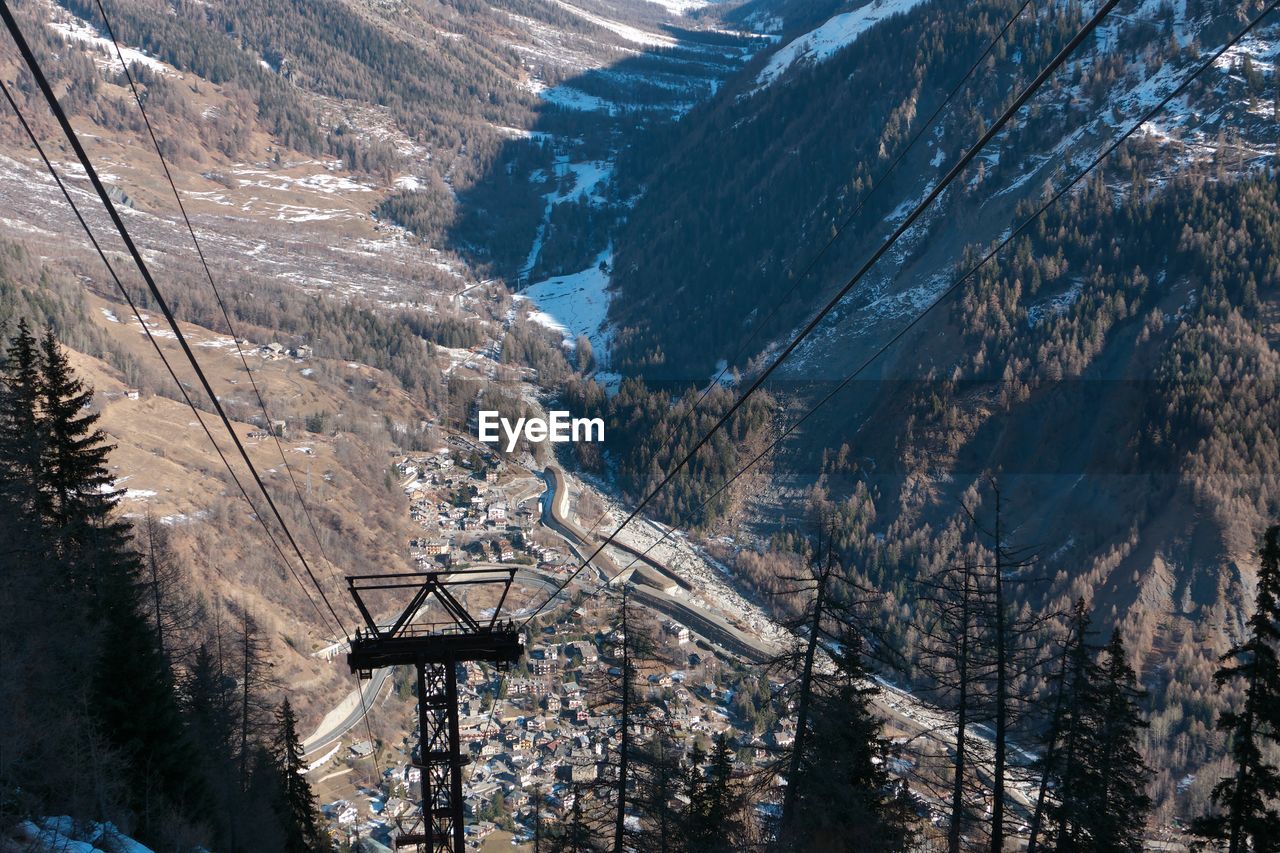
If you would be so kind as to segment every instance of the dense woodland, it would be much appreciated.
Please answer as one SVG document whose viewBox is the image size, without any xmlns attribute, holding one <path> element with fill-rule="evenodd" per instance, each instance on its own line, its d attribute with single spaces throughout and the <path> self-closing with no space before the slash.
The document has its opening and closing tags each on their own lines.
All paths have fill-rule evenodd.
<svg viewBox="0 0 1280 853">
<path fill-rule="evenodd" d="M 646 383 L 640 380 L 626 379 L 616 395 L 608 396 L 593 382 L 574 381 L 565 386 L 564 399 L 570 410 L 605 419 L 611 459 L 605 460 L 599 445 L 575 444 L 578 460 L 589 472 L 609 474 L 629 500 L 637 501 L 647 496 L 682 459 L 692 451 L 696 442 L 726 413 L 736 398 L 732 392 L 719 386 L 704 395 L 696 388 Z M 724 488 L 730 477 L 761 451 L 772 436 L 774 402 L 766 395 L 753 396 L 662 490 L 648 507 L 657 519 L 699 529 L 727 516 L 742 500 L 740 488 Z"/>
<path fill-rule="evenodd" d="M 945 1 L 923 5 L 879 24 L 876 39 L 862 39 L 823 62 L 797 65 L 780 81 L 758 90 L 753 73 L 759 61 L 680 122 L 645 135 L 625 151 L 618 168 L 622 196 L 645 189 L 615 239 L 617 298 L 610 316 L 621 325 L 616 365 L 625 372 L 684 379 L 708 375 L 719 358 L 738 359 L 740 369 L 769 340 L 793 328 L 865 258 L 887 230 L 886 219 L 907 197 L 919 197 L 925 176 L 940 175 L 1000 112 L 1009 94 L 1025 84 L 1081 25 L 1081 6 L 1071 3 L 1021 17 L 896 171 L 878 186 L 876 182 L 1020 4 L 999 2 L 963 7 Z M 1034 165 L 1074 130 L 1098 115 L 1119 82 L 1135 86 L 1142 78 L 1127 62 L 1152 72 L 1167 63 L 1186 64 L 1200 53 L 1200 41 L 1181 47 L 1173 33 L 1173 6 L 1164 4 L 1153 15 L 1120 30 L 1120 45 L 1094 62 L 1070 62 L 972 167 L 977 176 L 939 202 L 939 221 L 982 221 L 981 205 L 1011 177 Z M 1201 34 L 1206 46 L 1229 31 L 1238 9 L 1192 2 L 1186 15 L 1208 21 Z M 1233 96 L 1242 85 L 1223 68 L 1196 85 L 1197 98 L 1224 87 Z M 1273 97 L 1257 70 L 1249 78 L 1264 103 Z M 839 237 L 806 276 L 801 273 L 843 226 Z M 740 341 L 753 334 L 758 345 L 739 350 Z M 1114 121 L 1132 119 L 1116 109 Z"/>
<path fill-rule="evenodd" d="M 195 593 L 166 544 L 167 529 L 148 518 L 136 525 L 120 520 L 114 508 L 118 494 L 105 466 L 110 449 L 91 409 L 92 391 L 77 379 L 51 330 L 37 339 L 22 320 L 6 344 L 0 372 L 0 578 L 3 584 L 0 665 L 6 722 L 0 735 L 0 822 L 7 827 L 22 819 L 64 814 L 81 821 L 106 822 L 160 849 L 310 852 L 330 849 L 305 778 L 297 774 L 302 755 L 294 712 L 287 701 L 274 710 L 263 702 L 269 670 L 255 621 L 248 611 L 226 613 Z"/>
<path fill-rule="evenodd" d="M 895 416 L 872 471 L 865 446 L 816 449 L 805 519 L 771 519 L 767 542 L 713 552 L 808 640 L 734 697 L 736 737 L 677 749 L 664 702 L 636 680 L 647 628 L 624 599 L 599 708 L 637 720 L 647 736 L 632 740 L 624 719 L 600 784 L 580 791 L 564 820 L 545 826 L 545 849 L 703 851 L 750 849 L 996 849 L 1013 833 L 1049 850 L 1140 850 L 1149 815 L 1236 851 L 1270 849 L 1280 832 L 1275 819 L 1280 571 L 1275 529 L 1258 533 L 1279 514 L 1275 315 L 1280 280 L 1280 199 L 1273 170 L 1245 177 L 1242 147 L 1224 131 L 1212 156 L 1170 177 L 1164 151 L 1136 142 L 964 286 L 944 325 L 952 358 L 923 347 L 917 366 L 929 376 L 882 407 Z M 658 128 L 625 153 L 610 207 L 573 198 L 553 207 L 532 272 L 538 278 L 580 269 L 616 238 L 619 340 L 613 363 L 630 375 L 614 396 L 586 377 L 598 364 L 584 338 L 568 354 L 556 335 L 517 315 L 508 329 L 442 312 L 335 302 L 262 281 L 229 281 L 229 309 L 250 330 L 313 345 L 318 358 L 370 363 L 453 428 L 464 428 L 479 399 L 519 415 L 529 402 L 499 383 L 446 380 L 432 345 L 468 349 L 496 339 L 504 378 L 531 378 L 578 414 L 606 418 L 610 453 L 579 444 L 574 462 L 633 501 L 648 493 L 735 399 L 656 379 L 703 377 L 749 332 L 775 337 L 870 243 L 901 185 L 880 191 L 808 282 L 794 275 L 866 196 L 873 177 L 1017 4 L 993 0 L 977 10 L 945 0 L 884 24 L 885 32 L 746 100 L 733 91 L 676 125 L 638 113 L 626 119 Z M 183 595 L 182 567 L 155 524 L 117 521 L 92 411 L 50 336 L 38 342 L 21 326 L 7 348 L 0 388 L 0 531 L 6 541 L 1 691 L 15 721 L 0 752 L 0 821 L 61 812 L 114 823 L 163 849 L 322 850 L 301 777 L 293 708 L 270 708 L 253 614 Z M 482 3 L 415 7 L 414 16 L 352 16 L 340 3 L 184 3 L 123 3 L 116 21 L 123 39 L 234 93 L 227 113 L 205 122 L 177 83 L 138 69 L 160 123 L 196 127 L 199 141 L 167 142 L 175 162 L 200 162 L 202 147 L 236 158 L 259 127 L 296 152 L 328 155 L 387 181 L 405 164 L 394 144 L 358 132 L 327 98 L 371 104 L 441 167 L 373 211 L 432 242 L 448 238 L 505 274 L 521 271 L 562 151 L 537 140 L 502 141 L 489 124 L 528 126 L 534 99 L 512 84 L 520 59 L 493 36 L 509 20 Z M 662 521 L 709 531 L 750 504 L 749 486 L 715 492 L 778 431 L 777 402 L 758 394 L 649 507 Z M 75 349 L 102 358 L 143 390 L 177 394 L 155 367 L 136 363 L 87 323 L 79 286 L 6 243 L 0 246 L 0 322 L 35 316 Z M 942 140 L 973 139 L 996 104 L 1080 24 L 1081 7 L 1070 3 L 1020 24 L 943 124 Z M 1047 412 L 1076 440 L 1054 474 L 1106 471 L 1135 479 L 1094 493 L 1092 507 L 1060 502 L 1039 514 L 1029 491 L 1013 486 L 1001 511 L 989 473 L 1050 451 L 1036 426 Z M 983 164 L 983 188 L 1103 105 L 1123 65 L 1117 58 L 1062 75 L 1082 95 L 1065 108 L 1041 108 L 999 141 L 1000 163 Z M 32 24 L 70 107 L 109 128 L 139 132 L 133 112 L 104 97 L 92 56 Z M 959 734 L 959 749 L 905 738 L 875 710 L 871 671 L 902 681 L 932 700 Z M 1126 32 L 1120 54 L 1154 67 L 1200 49 L 1176 44 L 1168 7 Z M 744 774 L 736 753 L 788 716 L 799 723 L 767 780 Z M 999 522 L 1044 531 L 1044 514 L 1092 520 L 1078 539 L 1036 542 L 1038 561 L 999 535 Z M 1214 80 L 1255 105 L 1280 101 L 1280 87 L 1250 59 Z M 580 154 L 606 151 L 618 126 L 546 109 L 535 126 L 582 132 Z M 1179 529 L 1177 558 L 1157 574 L 1138 528 L 1158 523 Z M 581 80 L 583 91 L 645 103 L 671 95 L 597 73 Z M 202 288 L 174 294 L 180 317 L 222 331 L 221 312 Z M 509 3 L 511 10 L 573 29 L 590 25 L 544 4 Z M 707 58 L 677 49 L 627 59 L 675 70 Z M 336 412 L 288 413 L 312 432 L 336 432 Z M 1013 815 L 1002 781 L 1032 791 L 1033 810 Z M 946 199 L 952 217 L 981 210 L 978 190 Z M 428 432 L 385 430 L 388 443 L 425 447 Z M 829 14 L 828 3 L 793 7 L 794 22 Z M 773 318 L 763 310 L 795 285 L 803 291 Z M 93 2 L 65 0 L 65 8 L 96 22 Z M 929 807 L 948 816 L 940 828 L 920 819 Z M 1015 758 L 1013 744 L 1036 749 L 1033 764 Z M 144 716 L 118 695 L 147 696 Z M 647 190 L 625 219 L 616 205 Z M 212 523 L 235 524 L 224 500 Z M 1223 542 L 1241 561 L 1222 567 Z M 958 270 L 985 250 L 971 245 Z"/>
</svg>

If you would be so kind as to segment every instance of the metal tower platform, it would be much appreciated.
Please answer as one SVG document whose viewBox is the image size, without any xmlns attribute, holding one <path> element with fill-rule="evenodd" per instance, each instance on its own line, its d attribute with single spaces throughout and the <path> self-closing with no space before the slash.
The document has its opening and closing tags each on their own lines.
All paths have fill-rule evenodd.
<svg viewBox="0 0 1280 853">
<path fill-rule="evenodd" d="M 352 576 L 348 578 L 349 590 L 366 624 L 352 638 L 347 663 L 363 679 L 370 678 L 374 669 L 398 665 L 416 666 L 418 695 L 419 745 L 414 766 L 420 769 L 422 816 L 417 825 L 395 838 L 396 848 L 414 847 L 428 853 L 464 853 L 462 774 L 457 691 L 457 665 L 469 661 L 491 662 L 501 669 L 523 657 L 524 645 L 518 630 L 510 621 L 497 621 L 515 575 L 515 567 L 501 570 L 471 570 Z M 477 585 L 502 586 L 502 592 L 488 622 L 475 619 L 451 591 Z M 380 625 L 370 611 L 371 597 L 401 598 L 411 590 L 410 599 L 390 625 Z"/>
</svg>

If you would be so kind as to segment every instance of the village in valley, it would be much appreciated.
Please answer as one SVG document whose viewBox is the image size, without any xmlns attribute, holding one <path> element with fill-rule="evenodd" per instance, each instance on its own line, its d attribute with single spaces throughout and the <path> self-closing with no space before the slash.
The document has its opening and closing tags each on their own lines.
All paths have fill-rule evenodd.
<svg viewBox="0 0 1280 853">
<path fill-rule="evenodd" d="M 547 825 L 566 818 L 577 796 L 589 797 L 592 785 L 602 778 L 618 725 L 606 685 L 619 674 L 617 602 L 584 573 L 526 629 L 526 656 L 501 677 L 473 662 L 459 670 L 459 719 L 463 749 L 468 848 L 522 843 L 532 838 L 536 798 L 541 798 L 541 820 Z M 579 562 L 572 543 L 543 519 L 549 479 L 533 468 L 454 435 L 434 453 L 397 456 L 392 462 L 419 532 L 408 544 L 409 554 L 420 570 L 514 569 L 525 599 L 503 609 L 517 622 L 568 578 Z M 739 764 L 765 767 L 793 740 L 791 723 L 778 721 L 750 663 L 690 631 L 686 625 L 644 609 L 634 630 L 642 633 L 648 654 L 636 667 L 640 691 L 652 707 L 651 718 L 687 750 L 696 744 L 706 750 L 721 733 L 731 733 Z M 372 744 L 356 726 L 341 747 L 312 758 L 311 774 L 321 782 L 344 773 L 342 766 L 368 765 L 379 750 L 382 779 L 323 805 L 336 838 L 391 838 L 400 823 L 410 827 L 420 812 L 420 772 L 412 760 L 418 734 L 411 727 L 398 744 Z M 415 697 L 408 669 L 388 680 L 410 710 Z M 338 790 L 319 784 L 321 795 Z M 652 735 L 642 726 L 639 739 Z"/>
</svg>

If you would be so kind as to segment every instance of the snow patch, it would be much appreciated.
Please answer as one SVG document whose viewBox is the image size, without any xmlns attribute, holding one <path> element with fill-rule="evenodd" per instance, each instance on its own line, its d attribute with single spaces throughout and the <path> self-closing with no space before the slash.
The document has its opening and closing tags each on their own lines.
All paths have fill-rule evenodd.
<svg viewBox="0 0 1280 853">
<path fill-rule="evenodd" d="M 766 87 L 781 77 L 791 66 L 800 61 L 823 62 L 843 48 L 854 43 L 864 33 L 876 24 L 890 17 L 908 12 L 925 0 L 874 0 L 866 5 L 853 11 L 834 16 L 812 31 L 793 40 L 777 51 L 756 78 L 758 88 Z"/>
<path fill-rule="evenodd" d="M 572 345 L 579 334 L 587 337 L 597 358 L 603 358 L 609 351 L 610 333 L 606 326 L 610 298 L 608 292 L 610 276 L 600 268 L 602 263 L 612 264 L 612 248 L 601 253 L 593 265 L 577 273 L 556 277 L 529 285 L 520 295 L 534 302 L 539 309 L 531 318 L 561 333 L 566 344 Z"/>
<path fill-rule="evenodd" d="M 662 35 L 642 30 L 632 26 L 598 16 L 562 0 L 551 0 L 552 4 L 562 8 L 633 43 L 646 46 L 670 47 L 676 44 L 676 40 L 670 36 Z M 673 3 L 681 0 L 672 0 Z"/>
<path fill-rule="evenodd" d="M 646 0 L 648 2 L 661 7 L 674 15 L 684 15 L 690 11 L 706 7 L 710 4 L 709 0 Z"/>
<path fill-rule="evenodd" d="M 88 45 L 107 54 L 109 65 L 118 65 L 115 48 L 110 40 L 99 35 L 93 27 L 81 19 L 74 18 L 69 21 L 49 23 L 49 27 L 69 40 Z M 128 65 L 141 64 L 158 73 L 179 76 L 174 69 L 136 49 L 120 45 L 120 54 Z"/>
</svg>

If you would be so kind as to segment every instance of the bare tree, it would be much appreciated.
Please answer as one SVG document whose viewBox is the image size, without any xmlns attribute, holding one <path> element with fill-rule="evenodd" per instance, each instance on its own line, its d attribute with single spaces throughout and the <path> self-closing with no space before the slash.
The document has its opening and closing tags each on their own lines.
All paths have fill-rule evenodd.
<svg viewBox="0 0 1280 853">
<path fill-rule="evenodd" d="M 270 673 L 271 663 L 267 660 L 265 640 L 256 621 L 246 606 L 241 609 L 236 651 L 238 668 L 239 718 L 239 746 L 237 760 L 242 791 L 248 789 L 251 768 L 251 755 L 257 744 L 255 740 L 258 733 L 266 730 L 265 722 L 271 711 L 271 705 L 264 697 L 273 683 Z"/>
<path fill-rule="evenodd" d="M 921 658 L 920 669 L 932 683 L 938 703 L 954 716 L 954 734 L 947 847 L 949 853 L 959 853 L 964 828 L 972 819 L 966 795 L 969 771 L 969 749 L 970 727 L 980 719 L 982 675 L 977 648 L 981 640 L 977 627 L 979 604 L 975 569 L 972 560 L 964 559 L 920 580 L 917 584 L 920 620 L 919 628 L 925 653 Z"/>
<path fill-rule="evenodd" d="M 615 716 L 617 723 L 614 741 L 605 761 L 604 772 L 593 789 L 605 809 L 610 830 L 601 833 L 612 838 L 612 850 L 622 853 L 628 843 L 627 817 L 633 806 L 632 793 L 640 787 L 644 765 L 637 762 L 638 742 L 642 736 L 649 737 L 656 722 L 655 706 L 649 693 L 639 682 L 639 665 L 654 655 L 649 630 L 632 599 L 629 584 L 625 581 L 611 596 L 617 603 L 617 623 L 605 644 L 605 652 L 615 665 L 601 671 L 592 690 L 597 699 L 594 705 L 595 712 Z"/>
<path fill-rule="evenodd" d="M 1003 850 L 1007 836 L 1007 794 L 1013 770 L 1009 758 L 1012 731 L 1027 718 L 1035 706 L 1030 687 L 1052 661 L 1048 643 L 1041 643 L 1059 614 L 1034 612 L 1017 606 L 1027 585 L 1036 580 L 1030 573 L 1037 562 L 1031 549 L 1011 547 L 1005 536 L 1003 498 L 996 479 L 988 477 L 987 486 L 992 495 L 992 524 L 986 525 L 979 518 L 976 498 L 961 507 L 975 538 L 960 547 L 956 560 L 917 581 L 919 631 L 923 641 L 919 669 L 932 687 L 937 702 L 954 720 L 954 739 L 950 772 L 950 810 L 947 844 L 948 853 L 958 853 L 968 830 L 977 826 L 976 811 L 990 811 L 986 847 L 995 853 Z M 989 740 L 974 735 L 976 725 L 989 726 L 993 736 Z"/>
<path fill-rule="evenodd" d="M 148 511 L 137 529 L 136 535 L 144 564 L 140 579 L 144 588 L 145 604 L 161 653 L 172 666 L 185 667 L 198 644 L 195 635 L 198 619 L 195 605 L 187 593 L 189 582 L 175 557 L 170 543 L 168 529 Z"/>
</svg>

